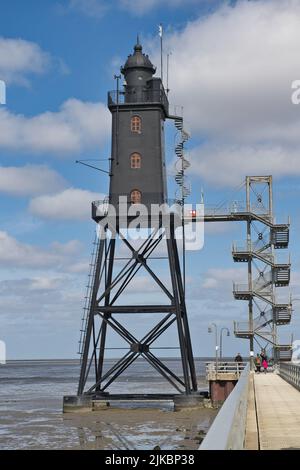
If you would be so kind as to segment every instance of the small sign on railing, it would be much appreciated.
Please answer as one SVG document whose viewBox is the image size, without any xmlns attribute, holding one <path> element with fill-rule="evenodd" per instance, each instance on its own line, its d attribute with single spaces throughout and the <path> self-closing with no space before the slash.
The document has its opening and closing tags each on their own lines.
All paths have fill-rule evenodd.
<svg viewBox="0 0 300 470">
<path fill-rule="evenodd" d="M 2 80 L 0 80 L 0 105 L 5 105 L 6 103 L 6 85 L 4 81 Z"/>
<path fill-rule="evenodd" d="M 6 363 L 6 345 L 4 341 L 0 340 L 0 363 L 1 365 L 5 365 Z"/>
</svg>

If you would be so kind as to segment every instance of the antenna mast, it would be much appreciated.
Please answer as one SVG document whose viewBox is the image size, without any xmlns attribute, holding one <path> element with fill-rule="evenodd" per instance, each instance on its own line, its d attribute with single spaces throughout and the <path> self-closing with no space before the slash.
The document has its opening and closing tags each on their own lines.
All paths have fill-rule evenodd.
<svg viewBox="0 0 300 470">
<path fill-rule="evenodd" d="M 171 54 L 172 56 L 172 52 L 168 52 L 167 57 L 167 76 L 166 91 L 168 96 L 169 90 L 170 92 L 169 85 L 169 59 Z"/>
<path fill-rule="evenodd" d="M 163 83 L 163 27 L 162 23 L 160 23 L 159 28 L 160 44 L 161 62 L 161 79 Z"/>
</svg>

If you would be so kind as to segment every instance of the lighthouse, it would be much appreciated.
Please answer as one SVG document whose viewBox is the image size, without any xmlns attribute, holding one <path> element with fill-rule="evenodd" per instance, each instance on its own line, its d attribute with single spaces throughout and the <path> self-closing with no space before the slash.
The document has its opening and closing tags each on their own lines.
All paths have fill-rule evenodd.
<svg viewBox="0 0 300 470">
<path fill-rule="evenodd" d="M 105 201 L 95 201 L 92 205 L 92 217 L 99 226 L 101 236 L 96 240 L 81 331 L 80 348 L 81 368 L 77 396 L 64 398 L 64 410 L 80 407 L 90 407 L 94 400 L 112 400 L 117 397 L 109 390 L 119 376 L 138 359 L 144 359 L 162 376 L 173 390 L 172 394 L 143 394 L 142 398 L 179 398 L 181 403 L 187 399 L 188 406 L 195 400 L 199 399 L 191 341 L 175 229 L 174 216 L 167 228 L 163 219 L 159 219 L 159 223 L 154 229 L 149 221 L 147 236 L 139 246 L 122 233 L 121 210 L 143 205 L 149 210 L 155 205 L 167 204 L 167 188 L 164 137 L 165 120 L 174 120 L 178 131 L 182 125 L 182 117 L 170 115 L 168 99 L 161 78 L 155 76 L 156 69 L 138 40 L 122 68 L 123 84 L 119 83 L 121 76 L 117 76 L 117 89 L 108 93 L 108 105 L 112 118 L 112 142 L 110 162 L 109 194 Z M 150 302 L 127 303 L 126 293 L 133 291 L 133 283 L 139 272 L 144 272 L 156 285 L 161 295 L 153 295 Z M 156 352 L 156 340 L 165 338 L 166 346 L 161 349 L 169 349 L 167 333 L 171 326 L 176 328 L 177 343 L 174 347 L 179 353 L 182 369 L 181 373 L 173 371 Z M 125 353 L 106 371 L 103 363 L 107 357 L 107 335 L 110 330 L 117 334 L 127 346 Z M 133 333 L 122 318 L 129 314 L 146 329 L 140 337 Z M 107 206 L 114 208 L 117 222 L 112 229 Z M 150 315 L 154 320 L 154 326 L 147 330 L 144 315 Z M 147 295 L 147 288 L 142 286 L 140 292 L 142 299 Z M 126 398 L 139 399 L 141 395 L 127 393 Z M 129 254 L 126 258 L 121 254 L 124 243 Z M 163 242 L 165 255 L 156 254 Z M 168 282 L 163 278 L 168 271 Z M 162 270 L 158 263 L 165 263 Z"/>
<path fill-rule="evenodd" d="M 110 189 L 109 194 L 111 204 L 118 208 L 120 196 L 127 197 L 128 203 L 142 203 L 150 209 L 150 204 L 161 204 L 166 202 L 167 194 L 164 147 L 164 125 L 169 109 L 168 100 L 161 79 L 153 77 L 156 70 L 148 56 L 143 53 L 142 46 L 138 41 L 134 48 L 133 54 L 129 55 L 125 65 L 121 68 L 121 72 L 124 77 L 124 89 L 108 92 L 108 106 L 112 116 L 112 143 Z"/>
</svg>

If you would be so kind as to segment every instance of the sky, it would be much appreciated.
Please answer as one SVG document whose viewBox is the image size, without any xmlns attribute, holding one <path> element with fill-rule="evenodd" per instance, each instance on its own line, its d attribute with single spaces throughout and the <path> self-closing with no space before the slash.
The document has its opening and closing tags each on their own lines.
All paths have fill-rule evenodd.
<svg viewBox="0 0 300 470">
<path fill-rule="evenodd" d="M 6 342 L 8 359 L 45 358 L 76 358 L 82 310 L 95 225 L 90 218 L 90 203 L 108 193 L 107 175 L 74 163 L 81 159 L 101 159 L 101 168 L 106 169 L 110 150 L 110 114 L 106 106 L 107 91 L 116 88 L 114 74 L 118 74 L 139 35 L 145 51 L 160 71 L 158 24 L 162 23 L 164 30 L 164 54 L 170 53 L 169 81 L 171 106 L 183 106 L 185 127 L 192 133 L 186 150 L 192 164 L 188 175 L 192 189 L 188 202 L 199 202 L 202 190 L 207 205 L 244 199 L 244 192 L 234 193 L 247 175 L 273 175 L 276 222 L 285 222 L 291 217 L 292 296 L 300 299 L 300 251 L 297 237 L 300 227 L 299 207 L 300 145 L 300 107 L 291 102 L 292 82 L 300 79 L 300 0 L 215 1 L 211 0 L 29 0 L 2 0 L 0 8 L 0 79 L 5 81 L 7 89 L 6 105 L 0 106 L 0 339 Z M 247 281 L 246 266 L 234 264 L 231 255 L 231 243 L 245 239 L 246 230 L 242 223 L 211 224 L 206 227 L 204 249 L 187 254 L 187 304 L 195 356 L 214 355 L 214 337 L 206 331 L 211 322 L 230 329 L 231 337 L 224 337 L 224 354 L 248 353 L 248 341 L 236 339 L 233 334 L 233 320 L 247 320 L 247 305 L 232 298 L 232 281 Z M 174 124 L 168 122 L 166 139 L 169 197 L 174 197 Z M 280 328 L 281 343 L 287 343 L 291 333 L 300 340 L 299 302 L 295 301 L 291 326 Z M 127 299 L 142 299 L 145 292 L 153 299 L 158 289 L 142 276 L 137 294 L 128 293 Z M 170 331 L 161 344 L 176 344 L 176 334 Z M 134 325 L 140 335 L 148 320 L 140 319 Z M 279 298 L 287 300 L 291 290 L 282 288 Z M 289 253 L 280 253 L 285 260 Z M 111 345 L 118 345 L 113 337 Z"/>
</svg>

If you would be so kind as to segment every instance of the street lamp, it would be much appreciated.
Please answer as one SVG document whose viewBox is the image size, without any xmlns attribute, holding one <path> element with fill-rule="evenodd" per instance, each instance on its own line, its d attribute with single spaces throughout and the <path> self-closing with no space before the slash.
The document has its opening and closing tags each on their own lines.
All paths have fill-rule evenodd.
<svg viewBox="0 0 300 470">
<path fill-rule="evenodd" d="M 219 350 L 218 341 L 218 336 L 217 325 L 215 323 L 211 323 L 211 326 L 208 327 L 208 333 L 212 333 L 213 330 L 212 327 L 213 326 L 215 330 L 215 361 L 216 373 L 217 375 L 218 365 L 218 348 Z"/>
<path fill-rule="evenodd" d="M 219 340 L 220 348 L 220 360 L 222 360 L 222 345 L 223 331 L 227 330 L 227 335 L 225 336 L 229 337 L 230 336 L 230 332 L 228 328 L 227 327 L 223 327 L 222 329 L 221 327 L 220 334 L 220 342 Z"/>
</svg>

